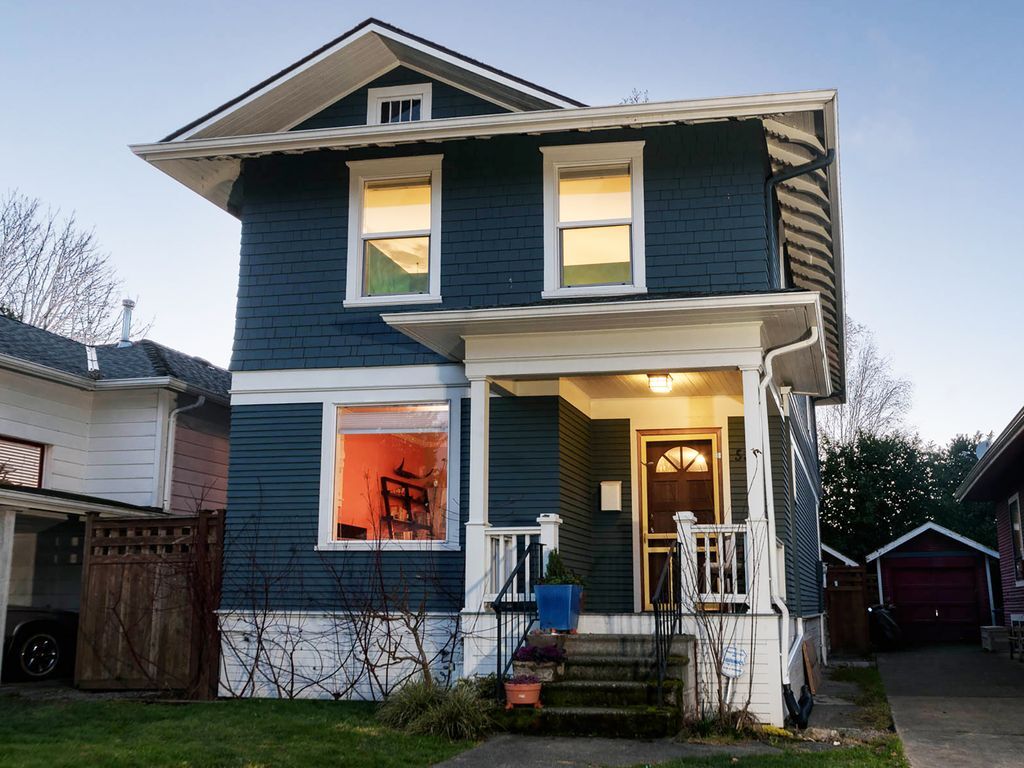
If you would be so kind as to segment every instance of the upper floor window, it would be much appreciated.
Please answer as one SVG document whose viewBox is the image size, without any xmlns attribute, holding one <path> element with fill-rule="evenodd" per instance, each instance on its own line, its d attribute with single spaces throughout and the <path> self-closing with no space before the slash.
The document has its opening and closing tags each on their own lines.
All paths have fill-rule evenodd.
<svg viewBox="0 0 1024 768">
<path fill-rule="evenodd" d="M 440 302 L 440 193 L 441 155 L 348 162 L 350 173 L 349 236 L 346 305 L 374 305 Z"/>
<path fill-rule="evenodd" d="M 545 298 L 579 295 L 608 295 L 646 292 L 642 153 L 644 141 L 550 147 L 541 148 L 544 156 L 545 251 Z"/>
<path fill-rule="evenodd" d="M 427 120 L 431 119 L 431 106 L 432 86 L 429 82 L 413 85 L 373 88 L 368 89 L 367 114 L 367 125 L 380 125 Z"/>
<path fill-rule="evenodd" d="M 43 458 L 44 446 L 34 443 L 7 437 L 0 437 L 0 484 L 24 486 L 34 488 L 42 488 Z"/>
<path fill-rule="evenodd" d="M 1014 494 L 1007 502 L 1010 527 L 1010 535 L 1012 543 L 1013 565 L 1016 582 L 1024 582 L 1024 530 L 1022 530 L 1022 523 L 1019 494 Z"/>
</svg>

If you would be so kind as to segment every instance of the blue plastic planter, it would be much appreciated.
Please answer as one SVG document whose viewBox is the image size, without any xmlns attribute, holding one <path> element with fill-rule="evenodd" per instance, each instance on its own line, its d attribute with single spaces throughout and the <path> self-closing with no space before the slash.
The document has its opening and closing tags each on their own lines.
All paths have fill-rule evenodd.
<svg viewBox="0 0 1024 768">
<path fill-rule="evenodd" d="M 576 629 L 579 618 L 582 587 L 574 585 L 539 585 L 534 588 L 538 612 L 540 628 L 543 630 L 572 631 Z"/>
</svg>

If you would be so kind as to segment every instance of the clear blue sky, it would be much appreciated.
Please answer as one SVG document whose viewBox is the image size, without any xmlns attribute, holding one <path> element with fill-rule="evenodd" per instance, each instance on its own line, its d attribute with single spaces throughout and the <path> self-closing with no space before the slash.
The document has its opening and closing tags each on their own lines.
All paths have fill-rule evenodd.
<svg viewBox="0 0 1024 768">
<path fill-rule="evenodd" d="M 591 104 L 616 104 L 635 87 L 648 89 L 652 101 L 829 87 L 839 88 L 848 310 L 871 327 L 899 373 L 913 380 L 915 405 L 909 421 L 928 439 L 944 441 L 956 432 L 1001 429 L 1024 402 L 1024 248 L 1022 244 L 1024 155 L 1023 4 L 852 2 L 517 2 L 513 3 L 377 2 L 52 2 L 0 0 L 0 66 L 3 88 L 0 128 L 0 189 L 14 187 L 70 212 L 94 227 L 145 315 L 156 317 L 151 338 L 224 365 L 230 357 L 239 231 L 238 221 L 131 155 L 127 143 L 156 140 L 372 15 Z"/>
</svg>

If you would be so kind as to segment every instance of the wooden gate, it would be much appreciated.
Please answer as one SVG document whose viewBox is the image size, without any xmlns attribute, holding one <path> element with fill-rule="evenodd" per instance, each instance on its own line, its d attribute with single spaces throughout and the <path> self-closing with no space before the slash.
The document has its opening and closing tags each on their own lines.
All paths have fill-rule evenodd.
<svg viewBox="0 0 1024 768">
<path fill-rule="evenodd" d="M 219 644 L 215 611 L 219 602 L 223 515 L 204 511 L 194 516 L 87 520 L 75 679 L 77 686 L 89 689 L 145 689 L 172 690 L 191 697 L 208 698 L 216 694 Z"/>
<path fill-rule="evenodd" d="M 827 568 L 825 592 L 828 627 L 831 650 L 833 654 L 866 654 L 870 648 L 870 640 L 867 607 L 877 601 L 877 583 L 873 572 L 869 575 L 863 566 L 838 566 L 829 564 Z"/>
</svg>

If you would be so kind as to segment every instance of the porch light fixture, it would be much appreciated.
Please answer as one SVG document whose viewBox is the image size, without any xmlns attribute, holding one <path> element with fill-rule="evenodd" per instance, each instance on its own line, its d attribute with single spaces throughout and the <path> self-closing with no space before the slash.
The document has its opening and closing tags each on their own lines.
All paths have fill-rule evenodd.
<svg viewBox="0 0 1024 768">
<path fill-rule="evenodd" d="M 668 393 L 672 391 L 672 378 L 670 374 L 666 373 L 647 373 L 649 387 L 652 392 L 657 393 Z"/>
</svg>

